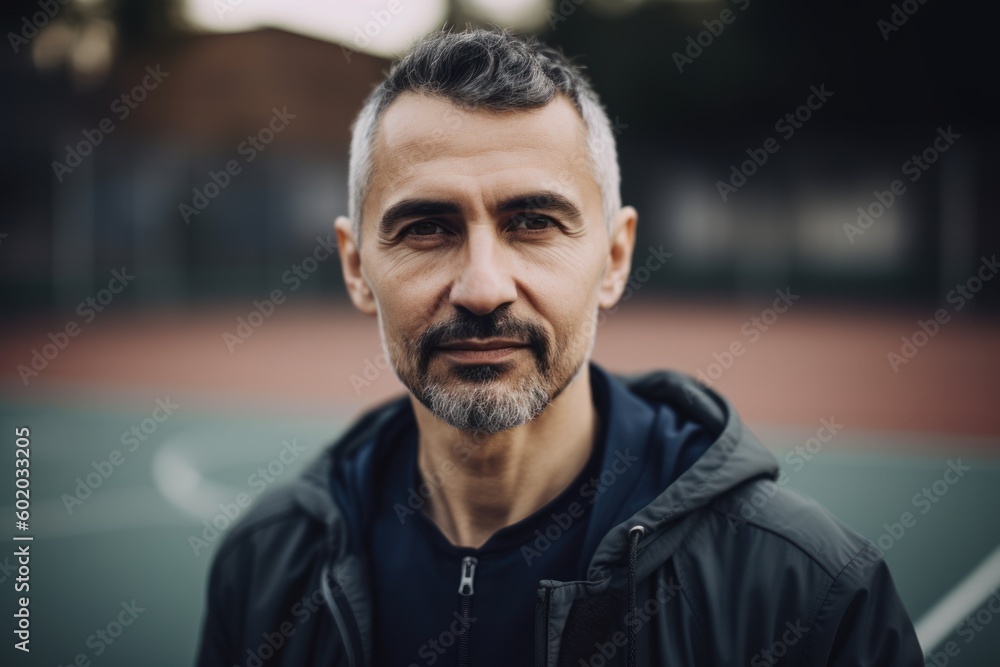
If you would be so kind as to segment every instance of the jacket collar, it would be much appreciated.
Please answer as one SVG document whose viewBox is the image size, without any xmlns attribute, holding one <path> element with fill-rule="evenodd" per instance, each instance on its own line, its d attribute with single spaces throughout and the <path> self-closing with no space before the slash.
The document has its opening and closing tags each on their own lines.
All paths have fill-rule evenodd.
<svg viewBox="0 0 1000 667">
<path fill-rule="evenodd" d="M 697 421 L 716 436 L 716 440 L 696 462 L 651 502 L 609 531 L 598 543 L 588 569 L 588 578 L 599 579 L 608 573 L 604 568 L 620 566 L 627 558 L 629 528 L 640 524 L 647 530 L 640 549 L 651 543 L 664 533 L 663 529 L 710 503 L 724 492 L 758 477 L 777 477 L 778 461 L 745 426 L 736 412 L 726 399 L 682 372 L 664 370 L 632 375 L 617 375 L 608 373 L 595 364 L 591 364 L 592 382 L 599 373 L 608 379 L 612 412 L 623 402 L 639 400 L 651 405 L 666 404 L 683 417 Z M 365 487 L 369 489 L 376 464 L 382 454 L 376 446 L 384 429 L 398 428 L 413 417 L 408 395 L 401 395 L 368 410 L 309 466 L 295 483 L 294 496 L 305 511 L 326 525 L 330 554 L 335 560 L 353 551 L 352 535 L 358 535 L 357 523 L 365 511 Z M 610 422 L 608 449 L 615 449 L 614 439 L 624 433 Z"/>
</svg>

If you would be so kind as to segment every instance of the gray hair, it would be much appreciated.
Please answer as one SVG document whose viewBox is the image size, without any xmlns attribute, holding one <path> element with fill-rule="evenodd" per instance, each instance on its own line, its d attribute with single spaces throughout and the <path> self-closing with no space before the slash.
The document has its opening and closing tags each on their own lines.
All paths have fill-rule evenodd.
<svg viewBox="0 0 1000 667">
<path fill-rule="evenodd" d="M 386 79 L 370 94 L 353 125 L 349 164 L 349 213 L 356 238 L 360 244 L 361 212 L 371 181 L 372 151 L 377 125 L 386 108 L 401 94 L 408 91 L 443 97 L 464 109 L 506 111 L 538 108 L 547 104 L 559 93 L 565 94 L 572 102 L 585 123 L 590 167 L 601 192 L 604 217 L 608 231 L 615 215 L 621 207 L 620 177 L 614 133 L 609 118 L 581 68 L 573 64 L 560 52 L 531 37 L 518 37 L 503 29 L 477 29 L 456 33 L 443 31 L 435 32 L 416 43 L 406 55 L 392 65 Z"/>
</svg>

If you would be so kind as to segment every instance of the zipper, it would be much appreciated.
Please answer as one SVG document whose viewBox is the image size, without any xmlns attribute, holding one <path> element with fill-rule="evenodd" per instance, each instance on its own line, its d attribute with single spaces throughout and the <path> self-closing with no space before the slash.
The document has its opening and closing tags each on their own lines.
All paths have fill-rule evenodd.
<svg viewBox="0 0 1000 667">
<path fill-rule="evenodd" d="M 548 650 L 548 625 L 549 603 L 549 589 L 541 588 L 537 590 L 535 614 L 535 667 L 546 667 L 548 662 L 547 658 Z"/>
<path fill-rule="evenodd" d="M 349 604 L 339 583 L 334 578 L 334 588 L 330 586 L 329 581 L 333 576 L 328 563 L 324 563 L 321 574 L 321 586 L 325 601 L 333 616 L 342 639 L 347 657 L 349 667 L 357 667 L 364 662 L 364 658 L 360 638 L 360 632 L 356 635 L 351 632 L 351 628 L 357 629 L 356 623 L 349 626 L 348 619 L 354 621 L 353 616 L 341 609 L 341 602 L 349 608 Z"/>
<path fill-rule="evenodd" d="M 458 667 L 470 667 L 470 643 L 471 625 L 470 620 L 472 603 L 474 591 L 474 578 L 477 559 L 468 555 L 462 559 L 461 565 L 459 593 L 459 612 L 463 628 L 458 638 Z"/>
</svg>

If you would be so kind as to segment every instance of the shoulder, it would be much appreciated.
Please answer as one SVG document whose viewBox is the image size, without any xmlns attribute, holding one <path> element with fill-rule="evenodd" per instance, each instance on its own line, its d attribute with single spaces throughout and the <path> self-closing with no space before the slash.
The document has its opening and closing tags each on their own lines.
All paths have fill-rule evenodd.
<svg viewBox="0 0 1000 667">
<path fill-rule="evenodd" d="M 797 664 L 812 664 L 803 656 L 829 653 L 846 625 L 855 626 L 847 610 L 870 603 L 892 616 L 870 626 L 906 628 L 908 622 L 878 549 L 871 542 L 847 526 L 816 501 L 769 480 L 756 480 L 732 489 L 694 517 L 681 548 L 674 554 L 673 565 L 682 591 L 700 627 L 712 636 L 728 635 L 731 642 L 743 642 L 749 654 L 773 643 L 777 634 L 794 627 L 786 649 L 803 660 Z M 750 616 L 738 611 L 752 609 Z"/>
<path fill-rule="evenodd" d="M 228 516 L 223 510 L 212 519 L 216 525 L 202 523 L 205 532 L 210 536 L 212 531 L 221 527 L 221 538 L 213 556 L 213 568 L 234 573 L 238 564 L 264 561 L 274 564 L 280 563 L 284 554 L 295 552 L 302 554 L 301 548 L 309 549 L 309 542 L 323 542 L 315 538 L 322 532 L 322 524 L 307 512 L 297 497 L 303 493 L 303 480 L 297 480 L 264 491 L 249 507 L 242 509 L 235 503 L 230 503 L 233 512 L 242 511 L 241 515 L 233 519 L 233 525 L 227 529 L 226 522 L 219 520 Z"/>
<path fill-rule="evenodd" d="M 702 593 L 699 602 L 706 613 L 720 617 L 727 612 L 712 604 L 745 605 L 747 600 L 753 600 L 755 619 L 764 623 L 757 637 L 767 639 L 767 627 L 782 628 L 791 620 L 795 628 L 796 646 L 784 646 L 794 663 L 825 665 L 834 658 L 838 664 L 922 665 L 922 652 L 911 621 L 880 549 L 844 523 L 816 501 L 772 481 L 756 481 L 739 487 L 713 505 L 706 535 L 714 535 L 719 546 L 717 564 L 725 570 L 714 574 L 732 575 L 719 603 Z"/>
<path fill-rule="evenodd" d="M 872 543 L 844 523 L 814 499 L 785 487 L 780 476 L 777 482 L 765 479 L 745 484 L 718 498 L 711 506 L 716 522 L 726 523 L 726 532 L 738 539 L 742 532 L 744 539 L 757 541 L 778 553 L 797 554 L 830 576 L 835 578 L 857 557 L 874 549 Z"/>
<path fill-rule="evenodd" d="M 822 610 L 842 607 L 852 597 L 868 588 L 870 580 L 884 576 L 885 566 L 880 553 L 871 542 L 847 526 L 816 501 L 769 480 L 756 480 L 742 485 L 723 495 L 695 517 L 683 545 L 675 555 L 674 563 L 679 581 L 697 615 L 710 627 L 732 616 L 733 610 L 743 608 L 751 601 L 755 609 L 753 625 L 758 625 L 762 637 L 788 620 L 803 619 L 809 626 L 822 614 Z"/>
</svg>

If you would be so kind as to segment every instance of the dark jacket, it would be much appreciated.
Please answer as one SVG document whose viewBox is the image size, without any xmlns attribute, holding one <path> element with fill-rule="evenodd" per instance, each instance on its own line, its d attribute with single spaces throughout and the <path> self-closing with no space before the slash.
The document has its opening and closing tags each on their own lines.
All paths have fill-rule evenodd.
<svg viewBox="0 0 1000 667">
<path fill-rule="evenodd" d="M 878 550 L 815 502 L 777 484 L 778 461 L 746 428 L 728 401 L 681 373 L 662 371 L 614 380 L 650 404 L 666 403 L 678 414 L 702 424 L 717 438 L 701 457 L 645 507 L 607 533 L 592 555 L 586 581 L 539 581 L 535 611 L 535 666 L 592 665 L 751 665 L 923 666 L 923 657 L 911 623 Z M 207 603 L 197 667 L 345 666 L 360 667 L 371 663 L 374 622 L 366 556 L 359 548 L 358 532 L 369 511 L 372 443 L 380 429 L 410 404 L 407 395 L 368 411 L 293 483 L 268 491 L 227 535 L 215 556 L 209 576 Z"/>
</svg>

